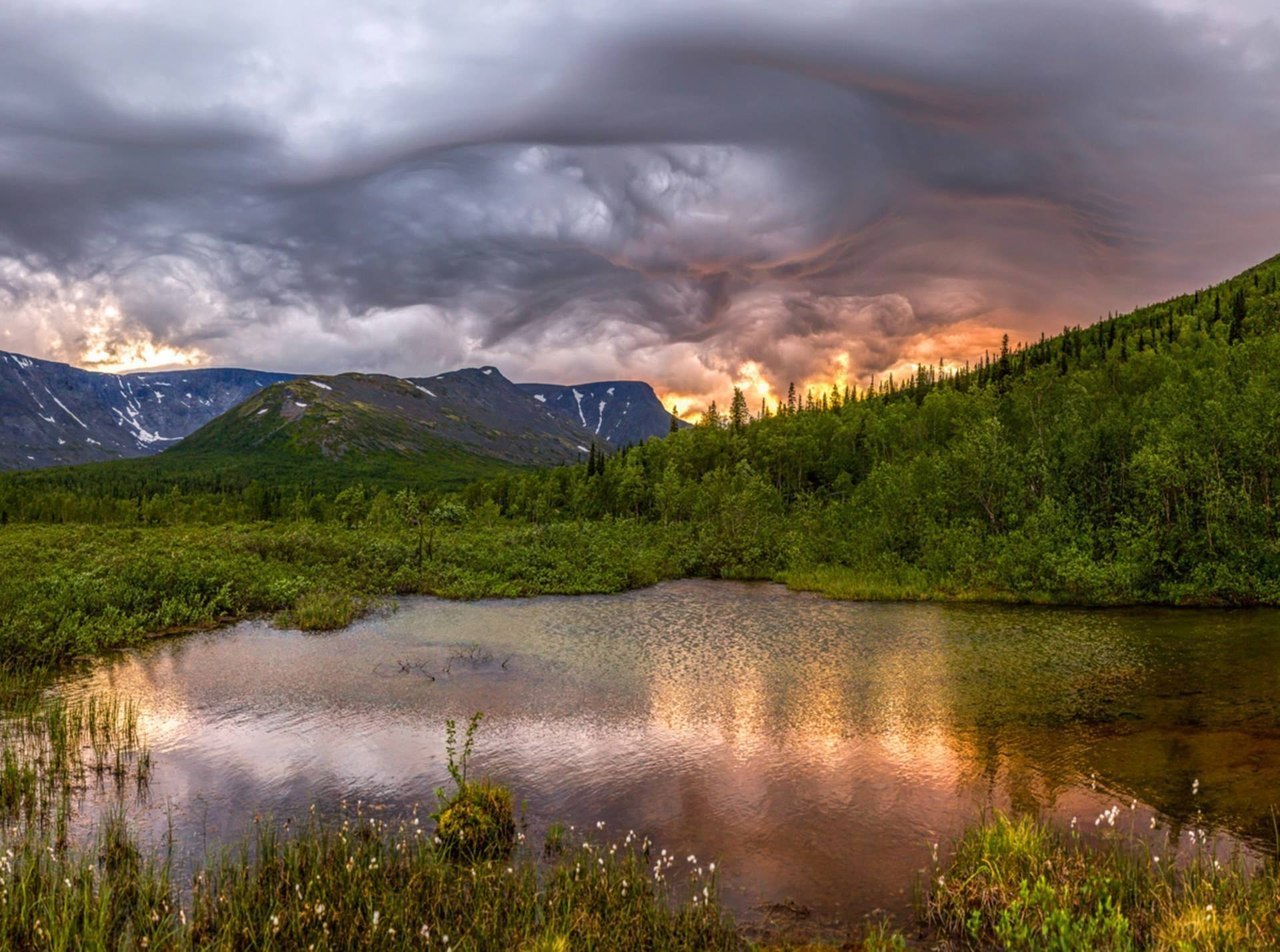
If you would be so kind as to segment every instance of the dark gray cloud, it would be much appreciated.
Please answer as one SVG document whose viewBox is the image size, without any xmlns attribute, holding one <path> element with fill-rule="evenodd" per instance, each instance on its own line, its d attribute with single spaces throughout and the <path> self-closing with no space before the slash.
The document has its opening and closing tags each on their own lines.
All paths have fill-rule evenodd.
<svg viewBox="0 0 1280 952">
<path fill-rule="evenodd" d="M 1005 331 L 1030 335 L 1212 280 L 1280 249 L 1280 34 L 1264 3 L 1045 2 L 925 0 L 893 4 L 731 4 L 513 3 L 128 3 L 43 0 L 0 9 L 0 346 L 87 363 L 180 357 L 312 371 L 360 368 L 418 374 L 483 360 L 540 379 L 634 374 L 689 395 L 723 390 L 730 378 L 761 377 L 776 385 L 847 371 L 859 379 L 910 360 L 970 357 Z"/>
</svg>

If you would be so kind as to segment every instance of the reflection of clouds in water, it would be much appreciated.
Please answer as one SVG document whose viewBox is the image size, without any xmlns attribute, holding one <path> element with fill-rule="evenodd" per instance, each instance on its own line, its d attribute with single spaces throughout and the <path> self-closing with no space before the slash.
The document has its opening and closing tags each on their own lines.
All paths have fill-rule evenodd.
<svg viewBox="0 0 1280 952">
<path fill-rule="evenodd" d="M 682 582 L 621 596 L 455 604 L 412 598 L 390 617 L 368 620 L 343 633 L 314 638 L 250 622 L 222 634 L 166 642 L 99 668 L 85 683 L 143 698 L 143 726 L 157 754 L 148 823 L 162 834 L 170 807 L 186 846 L 235 834 L 255 812 L 300 817 L 312 803 L 331 810 L 342 798 L 384 801 L 394 810 L 429 801 L 444 780 L 443 721 L 485 710 L 476 765 L 514 787 L 536 827 L 554 820 L 638 829 L 673 847 L 721 858 L 731 886 L 774 898 L 790 894 L 821 908 L 864 904 L 906 908 L 913 873 L 927 858 L 927 844 L 957 832 L 983 806 L 1018 806 L 1064 817 L 1102 809 L 1127 791 L 1177 817 L 1187 796 L 1170 766 L 1179 763 L 1180 716 L 1189 708 L 1211 721 L 1194 736 L 1205 737 L 1239 717 L 1275 716 L 1280 700 L 1255 671 L 1279 650 L 1251 632 L 1249 616 L 1223 630 L 1208 616 L 1056 612 L 914 605 L 846 605 L 759 585 Z M 1245 830 L 1257 817 L 1258 785 L 1231 786 L 1248 757 L 1213 761 L 1197 740 L 1193 763 L 1212 784 L 1214 817 Z M 386 675 L 387 666 L 408 656 L 441 666 L 454 646 L 475 643 L 514 664 L 465 666 L 435 681 Z M 1234 745 L 1256 759 L 1254 772 L 1276 781 L 1276 742 L 1242 736 Z M 1189 676 L 1211 688 L 1192 699 L 1169 696 Z M 1084 779 L 1095 769 L 1105 782 L 1094 792 Z M 1120 718 L 1117 696 L 1138 720 Z"/>
</svg>

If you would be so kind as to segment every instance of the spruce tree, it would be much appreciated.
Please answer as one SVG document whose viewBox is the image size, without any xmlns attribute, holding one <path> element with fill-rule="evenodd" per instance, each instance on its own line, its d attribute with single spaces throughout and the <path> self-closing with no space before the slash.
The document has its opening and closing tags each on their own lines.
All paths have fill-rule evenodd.
<svg viewBox="0 0 1280 952">
<path fill-rule="evenodd" d="M 1229 343 L 1235 343 L 1243 340 L 1244 332 L 1244 322 L 1247 312 L 1246 300 L 1243 289 L 1238 289 L 1232 298 L 1231 309 L 1231 320 L 1228 338 Z"/>
<path fill-rule="evenodd" d="M 706 412 L 703 417 L 702 422 L 707 428 L 714 429 L 721 429 L 723 422 L 718 410 L 716 402 L 713 400 L 710 404 Z"/>
<path fill-rule="evenodd" d="M 729 417 L 730 428 L 735 432 L 741 432 L 749 421 L 749 412 L 742 388 L 734 386 Z"/>
</svg>

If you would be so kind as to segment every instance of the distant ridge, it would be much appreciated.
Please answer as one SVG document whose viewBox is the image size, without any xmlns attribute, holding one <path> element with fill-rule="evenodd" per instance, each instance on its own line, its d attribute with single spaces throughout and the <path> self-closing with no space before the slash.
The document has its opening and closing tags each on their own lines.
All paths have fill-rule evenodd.
<svg viewBox="0 0 1280 952">
<path fill-rule="evenodd" d="M 289 375 L 231 368 L 113 374 L 81 370 L 69 365 L 0 351 L 0 470 L 31 469 L 151 455 L 173 444 L 267 386 L 288 379 Z"/>
<path fill-rule="evenodd" d="M 511 383 L 496 367 L 467 368 L 430 377 L 406 378 L 363 374 L 297 375 L 228 368 L 118 374 L 87 371 L 63 364 L 0 351 L 0 470 L 24 470 L 149 456 L 170 449 L 269 388 L 285 385 L 312 396 L 317 407 L 347 397 L 350 402 L 322 432 L 310 433 L 311 424 L 289 419 L 288 400 L 280 404 L 284 409 L 249 427 L 238 414 L 198 439 L 200 452 L 265 447 L 270 440 L 260 424 L 287 422 L 291 427 L 283 443 L 295 449 L 312 444 L 329 460 L 366 452 L 418 455 L 418 437 L 453 443 L 465 452 L 516 465 L 547 465 L 574 460 L 595 442 L 603 448 L 635 444 L 669 433 L 672 419 L 649 384 L 638 381 L 608 381 L 571 385 Z M 425 394 L 434 394 L 435 404 L 420 404 Z M 402 403 L 405 395 L 416 397 L 414 403 Z M 299 397 L 291 406 L 312 403 Z M 399 434 L 389 440 L 388 427 Z"/>
<path fill-rule="evenodd" d="M 650 385 L 640 381 L 600 381 L 586 384 L 564 385 L 529 383 L 519 385 L 520 389 L 572 421 L 576 422 L 593 437 L 620 446 L 642 443 L 654 436 L 663 437 L 670 432 L 672 415 L 663 405 Z"/>
<path fill-rule="evenodd" d="M 452 372 L 429 378 L 408 379 L 366 374 L 302 377 L 272 385 L 205 426 L 165 455 L 167 459 L 208 453 L 300 457 L 357 463 L 372 457 L 406 458 L 432 457 L 452 449 L 513 465 L 552 465 L 584 459 L 589 449 L 580 430 L 521 391 L 492 366 Z"/>
</svg>

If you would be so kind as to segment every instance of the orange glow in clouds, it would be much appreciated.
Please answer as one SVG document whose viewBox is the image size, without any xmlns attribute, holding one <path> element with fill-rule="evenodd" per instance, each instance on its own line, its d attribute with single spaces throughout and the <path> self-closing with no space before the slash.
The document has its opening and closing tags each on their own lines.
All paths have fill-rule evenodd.
<svg viewBox="0 0 1280 952">
<path fill-rule="evenodd" d="M 898 359 L 885 368 L 860 368 L 850 349 L 830 354 L 827 359 L 828 374 L 794 381 L 798 398 L 802 400 L 810 389 L 816 397 L 829 392 L 832 384 L 863 394 L 874 377 L 877 386 L 891 374 L 898 383 L 914 378 L 920 365 L 937 367 L 941 360 L 947 372 L 962 369 L 965 363 L 976 364 L 987 353 L 995 356 L 1000 351 L 1002 337 L 1007 333 L 1013 343 L 1019 337 L 1007 327 L 964 321 L 936 331 L 909 336 L 898 341 Z M 761 399 L 766 400 L 771 413 L 785 398 L 790 381 L 770 382 L 767 368 L 756 361 L 748 361 L 738 366 L 736 374 L 724 376 L 723 389 L 700 393 L 686 390 L 665 389 L 655 381 L 655 390 L 668 410 L 675 406 L 681 419 L 691 423 L 701 419 L 705 408 L 714 400 L 722 413 L 727 410 L 735 386 L 743 390 L 752 415 L 758 413 Z"/>
<path fill-rule="evenodd" d="M 114 305 L 106 305 L 95 319 L 86 326 L 80 345 L 80 353 L 74 363 L 85 369 L 111 373 L 123 373 L 151 369 L 158 370 L 200 366 L 207 362 L 208 356 L 197 349 L 176 347 L 168 344 L 157 344 L 148 337 L 137 337 L 122 329 L 121 314 Z"/>
</svg>

